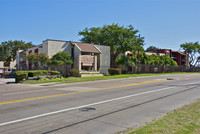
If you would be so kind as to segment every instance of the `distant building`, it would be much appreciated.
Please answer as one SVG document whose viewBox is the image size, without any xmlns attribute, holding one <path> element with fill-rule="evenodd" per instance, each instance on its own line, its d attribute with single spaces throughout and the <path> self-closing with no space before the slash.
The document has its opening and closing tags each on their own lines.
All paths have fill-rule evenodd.
<svg viewBox="0 0 200 134">
<path fill-rule="evenodd" d="M 108 72 L 108 68 L 110 68 L 110 48 L 109 46 L 97 45 L 85 43 L 66 41 L 56 40 L 52 40 L 48 39 L 48 40 L 43 41 L 43 43 L 37 46 L 28 49 L 23 51 L 24 50 L 18 50 L 17 55 L 17 62 L 16 60 L 17 66 L 17 70 L 30 70 L 34 69 L 34 65 L 28 63 L 28 61 L 24 58 L 26 54 L 35 53 L 43 53 L 47 55 L 50 58 L 57 53 L 61 51 L 68 52 L 71 56 L 73 60 L 73 64 L 66 67 L 61 70 L 57 70 L 60 71 L 64 75 L 66 75 L 71 69 L 72 68 L 76 68 L 80 73 L 83 72 L 98 72 L 103 74 Z M 49 70 L 55 70 L 55 68 L 53 67 L 48 67 Z"/>
<path fill-rule="evenodd" d="M 145 53 L 149 55 L 157 54 L 158 55 L 166 55 L 171 58 L 175 61 L 176 61 L 178 66 L 187 66 L 188 68 L 189 64 L 189 57 L 187 52 L 179 51 L 177 51 L 169 49 L 157 49 L 159 50 L 151 51 L 146 51 Z"/>
<path fill-rule="evenodd" d="M 175 61 L 176 61 L 178 66 L 184 66 L 189 67 L 189 57 L 187 52 L 180 51 L 176 51 L 169 49 L 157 49 L 159 50 L 151 51 L 146 51 L 145 53 L 148 55 L 166 55 L 171 58 Z M 125 55 L 129 56 L 133 55 L 132 52 L 128 51 L 124 53 L 126 54 Z"/>
</svg>

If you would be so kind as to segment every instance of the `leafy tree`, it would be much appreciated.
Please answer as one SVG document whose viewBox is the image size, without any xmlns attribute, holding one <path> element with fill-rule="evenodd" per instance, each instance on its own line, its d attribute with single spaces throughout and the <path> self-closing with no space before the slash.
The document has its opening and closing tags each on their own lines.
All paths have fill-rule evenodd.
<svg viewBox="0 0 200 134">
<path fill-rule="evenodd" d="M 124 56 L 117 57 L 115 63 L 118 65 L 124 65 L 126 69 L 126 67 L 131 67 L 132 69 L 132 73 L 133 71 L 133 70 L 136 65 L 137 61 L 137 57 L 135 55 L 131 56 L 127 56 L 123 55 Z"/>
<path fill-rule="evenodd" d="M 40 64 L 41 67 L 42 65 L 42 67 L 50 63 L 50 60 L 48 56 L 47 56 L 43 53 L 39 53 L 38 56 L 38 60 Z"/>
<path fill-rule="evenodd" d="M 34 53 L 33 54 L 29 54 L 26 56 L 26 60 L 27 59 L 29 64 L 33 64 L 35 68 L 35 69 L 39 69 L 39 64 L 41 69 L 42 68 L 49 62 L 49 58 L 43 53 L 38 53 L 40 54 Z"/>
<path fill-rule="evenodd" d="M 33 64 L 34 63 L 35 55 L 36 54 L 31 54 L 33 53 L 26 55 L 25 59 L 27 59 L 29 64 Z"/>
<path fill-rule="evenodd" d="M 64 65 L 65 64 L 69 65 L 73 63 L 72 58 L 71 60 L 71 55 L 67 52 L 68 53 L 64 52 L 58 52 L 57 54 L 53 55 L 53 57 L 51 59 L 51 64 L 54 65 Z"/>
<path fill-rule="evenodd" d="M 39 62 L 38 55 L 35 53 L 31 54 L 33 53 L 26 55 L 26 57 L 25 57 L 28 61 L 29 64 L 33 64 L 35 69 L 38 69 Z"/>
<path fill-rule="evenodd" d="M 86 28 L 82 31 L 79 32 L 79 35 L 81 35 L 84 37 L 80 40 L 83 42 L 95 44 L 99 44 L 103 45 L 110 46 L 111 62 L 111 67 L 115 67 L 115 61 L 117 57 L 118 57 L 120 53 L 124 53 L 127 51 L 131 51 L 135 49 L 136 48 L 141 48 L 144 44 L 144 37 L 139 37 L 141 36 L 137 35 L 139 31 L 134 29 L 135 28 L 131 25 L 127 26 L 128 27 L 121 26 L 118 24 L 114 24 L 110 25 L 105 25 L 102 27 L 96 27 Z"/>
<path fill-rule="evenodd" d="M 159 48 L 154 46 L 150 46 L 145 50 L 148 51 L 155 51 L 159 49 Z"/>
<path fill-rule="evenodd" d="M 198 58 L 197 54 L 200 54 L 200 44 L 198 42 L 194 42 L 193 44 L 193 42 L 189 42 L 189 43 L 186 42 L 180 45 L 181 49 L 185 50 L 189 55 L 189 65 L 192 66 L 196 66 L 197 62 L 198 62 Z"/>
<path fill-rule="evenodd" d="M 7 57 L 11 57 L 11 54 L 9 50 L 10 50 L 10 48 L 4 44 L 3 44 L 1 45 L 0 46 L 0 61 L 7 62 L 8 62 L 11 60 Z"/>
<path fill-rule="evenodd" d="M 133 54 L 133 56 L 127 56 L 123 55 L 123 56 L 117 58 L 115 63 L 118 65 L 123 65 L 127 67 L 132 67 L 133 70 L 133 67 L 137 66 L 138 62 L 139 64 L 148 65 L 162 65 L 173 66 L 177 66 L 177 63 L 171 58 L 165 55 L 164 56 L 154 55 L 146 55 L 145 52 L 142 52 L 138 54 L 136 52 L 136 55 Z"/>
<path fill-rule="evenodd" d="M 28 48 L 30 48 L 34 46 L 31 42 L 26 43 L 23 41 L 22 40 L 20 41 L 14 40 L 16 41 L 8 40 L 10 41 L 5 41 L 0 44 L 1 48 L 0 46 L 0 55 L 4 55 L 4 57 L 2 58 L 0 58 L 0 61 L 5 61 L 10 62 L 15 60 L 16 58 L 16 53 L 18 49 L 20 49 L 24 50 Z"/>
</svg>

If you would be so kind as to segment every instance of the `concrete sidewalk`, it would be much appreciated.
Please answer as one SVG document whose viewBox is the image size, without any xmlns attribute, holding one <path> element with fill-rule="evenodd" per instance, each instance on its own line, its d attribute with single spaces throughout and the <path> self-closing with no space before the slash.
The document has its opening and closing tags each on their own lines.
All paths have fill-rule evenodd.
<svg viewBox="0 0 200 134">
<path fill-rule="evenodd" d="M 0 78 L 0 85 L 5 84 L 11 83 L 15 83 L 15 79 L 13 78 Z"/>
</svg>

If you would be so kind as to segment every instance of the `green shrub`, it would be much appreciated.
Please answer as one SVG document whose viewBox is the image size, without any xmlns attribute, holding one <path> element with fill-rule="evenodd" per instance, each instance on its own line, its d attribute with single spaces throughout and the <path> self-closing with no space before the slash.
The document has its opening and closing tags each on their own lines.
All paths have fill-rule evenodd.
<svg viewBox="0 0 200 134">
<path fill-rule="evenodd" d="M 49 75 L 49 70 L 42 70 L 43 75 Z"/>
<path fill-rule="evenodd" d="M 44 76 L 45 75 L 61 75 L 59 71 L 46 70 L 42 70 Z"/>
<path fill-rule="evenodd" d="M 51 78 L 51 80 L 62 80 L 59 78 Z"/>
<path fill-rule="evenodd" d="M 108 71 L 110 75 L 120 75 L 121 73 L 121 69 L 119 68 L 109 68 Z"/>
<path fill-rule="evenodd" d="M 72 68 L 70 71 L 71 75 L 74 76 L 78 76 L 79 72 L 76 68 Z"/>
<path fill-rule="evenodd" d="M 48 70 L 48 73 L 51 75 L 61 75 L 59 71 L 54 71 Z"/>
<path fill-rule="evenodd" d="M 36 76 L 43 75 L 43 71 L 39 70 L 36 70 L 32 71 L 28 71 L 28 77 L 32 77 Z"/>
<path fill-rule="evenodd" d="M 45 81 L 50 79 L 47 78 L 42 78 L 44 79 L 39 79 L 39 81 Z"/>
<path fill-rule="evenodd" d="M 108 73 L 102 75 L 106 76 L 110 76 L 110 74 Z"/>
<path fill-rule="evenodd" d="M 16 79 L 15 77 L 15 82 L 18 83 L 25 79 L 26 81 L 28 76 L 28 71 L 16 71 L 15 73 Z"/>
<path fill-rule="evenodd" d="M 39 76 L 40 74 L 41 76 L 46 75 L 51 75 L 57 77 L 57 76 L 61 77 L 61 76 L 60 72 L 56 71 L 46 70 L 33 70 L 31 71 L 17 71 L 15 72 L 16 80 L 15 78 L 16 83 L 18 83 L 22 81 L 23 79 L 27 80 L 29 76 L 30 77 L 35 77 L 36 75 L 38 78 L 39 79 L 38 75 Z"/>
</svg>

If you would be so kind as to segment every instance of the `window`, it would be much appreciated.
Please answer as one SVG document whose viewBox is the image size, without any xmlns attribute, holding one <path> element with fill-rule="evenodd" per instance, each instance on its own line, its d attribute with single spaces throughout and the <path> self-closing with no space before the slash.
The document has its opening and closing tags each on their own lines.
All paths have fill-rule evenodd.
<svg viewBox="0 0 200 134">
<path fill-rule="evenodd" d="M 71 51 L 71 57 L 74 57 L 74 48 L 72 46 Z"/>
</svg>

